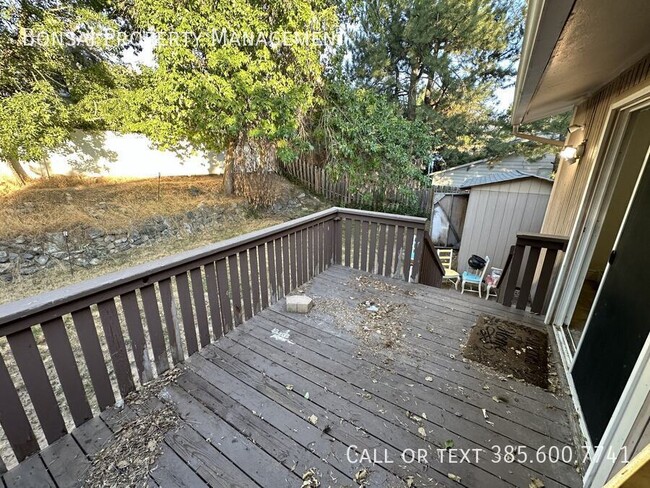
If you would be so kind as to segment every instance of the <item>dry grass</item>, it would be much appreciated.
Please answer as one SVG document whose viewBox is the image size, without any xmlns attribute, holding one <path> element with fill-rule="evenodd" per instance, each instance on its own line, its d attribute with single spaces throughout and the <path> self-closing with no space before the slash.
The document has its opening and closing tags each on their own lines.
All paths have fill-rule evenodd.
<svg viewBox="0 0 650 488">
<path fill-rule="evenodd" d="M 214 206 L 229 203 L 240 203 L 243 199 L 225 196 L 222 192 L 222 176 L 181 177 L 167 177 L 159 179 L 130 180 L 109 178 L 90 178 L 78 176 L 70 177 L 65 176 L 39 180 L 18 189 L 7 182 L 7 193 L 0 192 L 0 240 L 21 235 L 38 236 L 45 233 L 89 227 L 100 229 L 107 232 L 128 229 L 151 217 L 178 215 L 202 205 Z"/>
</svg>

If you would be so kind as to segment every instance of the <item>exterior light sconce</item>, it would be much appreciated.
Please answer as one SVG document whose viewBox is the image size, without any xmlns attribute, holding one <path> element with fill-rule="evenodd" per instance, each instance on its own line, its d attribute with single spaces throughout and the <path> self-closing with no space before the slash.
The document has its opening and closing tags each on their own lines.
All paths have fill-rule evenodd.
<svg viewBox="0 0 650 488">
<path fill-rule="evenodd" d="M 565 160 L 570 164 L 577 163 L 584 153 L 585 149 L 585 140 L 577 146 L 566 145 L 560 152 L 560 157 Z"/>
</svg>

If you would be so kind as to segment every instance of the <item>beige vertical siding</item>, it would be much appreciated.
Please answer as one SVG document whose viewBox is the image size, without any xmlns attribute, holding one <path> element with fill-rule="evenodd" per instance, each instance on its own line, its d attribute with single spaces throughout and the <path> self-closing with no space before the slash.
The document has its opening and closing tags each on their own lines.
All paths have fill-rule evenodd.
<svg viewBox="0 0 650 488">
<path fill-rule="evenodd" d="M 650 80 L 650 56 L 647 56 L 597 92 L 576 109 L 573 123 L 585 125 L 584 135 L 587 141 L 585 153 L 578 164 L 570 165 L 563 161 L 560 165 L 556 176 L 556 180 L 542 228 L 542 233 L 569 236 L 576 220 L 580 204 L 586 188 L 589 175 L 600 153 L 598 145 L 605 129 L 605 125 L 611 104 L 626 93 L 634 91 L 635 87 Z M 583 134 L 578 132 L 571 137 L 581 138 Z"/>
<path fill-rule="evenodd" d="M 505 264 L 510 246 L 515 244 L 517 232 L 539 232 L 543 221 L 552 185 L 549 181 L 532 178 L 475 187 L 471 189 L 463 231 L 458 263 L 459 271 L 467 270 L 467 261 L 472 254 L 491 257 L 490 266 L 502 268 Z"/>
</svg>

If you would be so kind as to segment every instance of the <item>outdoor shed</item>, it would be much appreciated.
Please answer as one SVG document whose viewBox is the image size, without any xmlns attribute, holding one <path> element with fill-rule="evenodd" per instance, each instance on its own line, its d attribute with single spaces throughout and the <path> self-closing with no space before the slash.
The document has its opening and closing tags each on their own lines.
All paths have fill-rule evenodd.
<svg viewBox="0 0 650 488">
<path fill-rule="evenodd" d="M 458 267 L 460 272 L 468 269 L 467 261 L 472 254 L 490 257 L 490 267 L 504 268 L 510 247 L 515 244 L 517 232 L 539 233 L 542 225 L 553 184 L 551 179 L 518 171 L 512 171 L 492 174 L 467 180 L 461 187 L 470 190 L 458 259 Z"/>
</svg>

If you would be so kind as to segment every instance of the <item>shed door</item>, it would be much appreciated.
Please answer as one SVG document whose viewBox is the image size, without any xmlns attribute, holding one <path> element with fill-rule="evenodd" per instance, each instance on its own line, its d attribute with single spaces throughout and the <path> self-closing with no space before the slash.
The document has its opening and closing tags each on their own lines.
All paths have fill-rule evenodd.
<svg viewBox="0 0 650 488">
<path fill-rule="evenodd" d="M 598 445 L 621 396 L 650 330 L 650 172 L 646 155 L 646 162 L 613 251 L 597 296 L 572 369 L 572 374 L 583 414 L 593 444 Z M 648 147 L 647 136 L 643 142 Z"/>
</svg>

